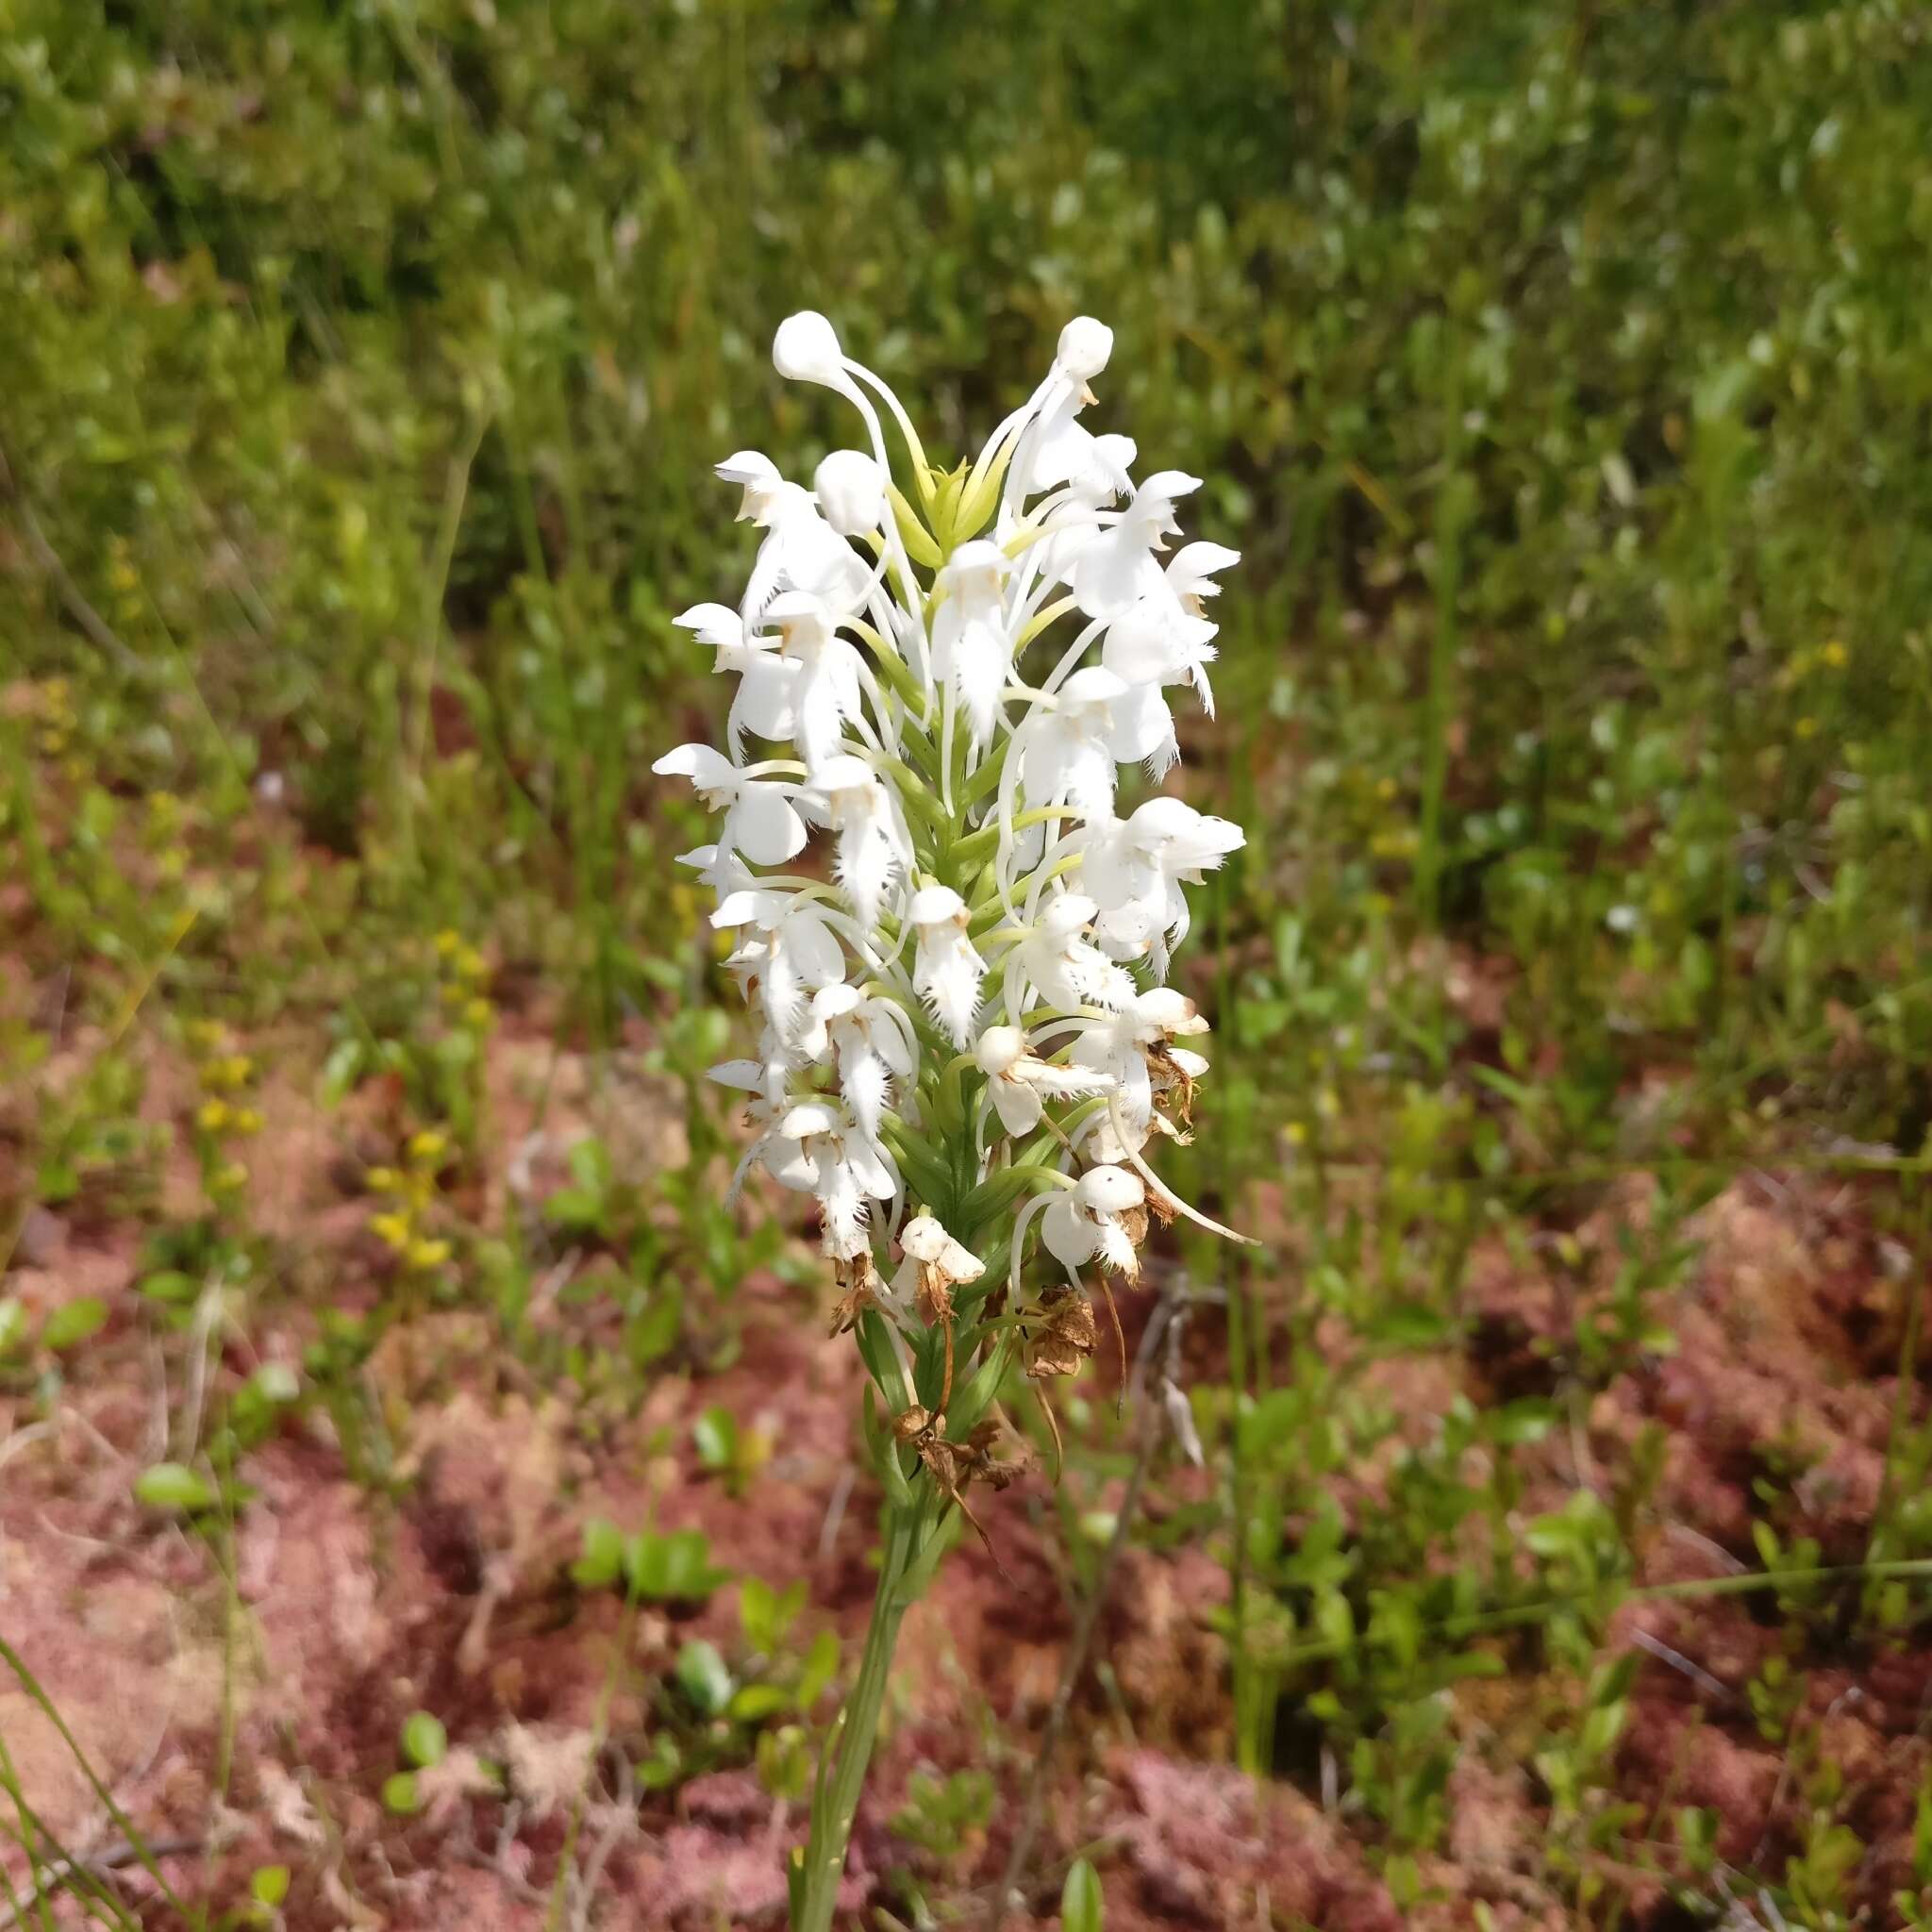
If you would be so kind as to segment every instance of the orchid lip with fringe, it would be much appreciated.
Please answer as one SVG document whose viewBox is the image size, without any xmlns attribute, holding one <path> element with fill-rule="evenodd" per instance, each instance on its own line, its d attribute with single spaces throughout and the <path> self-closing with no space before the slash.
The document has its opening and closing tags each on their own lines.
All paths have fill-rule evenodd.
<svg viewBox="0 0 1932 1932">
<path fill-rule="evenodd" d="M 738 450 L 717 467 L 760 540 L 741 598 L 695 605 L 680 617 L 733 685 L 724 745 L 682 744 L 655 762 L 720 815 L 714 841 L 685 857 L 719 896 L 711 923 L 734 941 L 728 963 L 759 1024 L 756 1055 L 714 1069 L 714 1079 L 745 1092 L 752 1141 L 733 1191 L 752 1165 L 817 1201 L 823 1248 L 849 1292 L 841 1313 L 874 1307 L 908 1341 L 951 1309 L 946 1285 L 975 1278 L 964 1262 L 993 1253 L 1016 1288 L 1030 1234 L 1075 1292 L 1088 1267 L 1135 1280 L 1151 1211 L 1230 1234 L 1156 1180 L 1144 1151 L 1155 1137 L 1187 1140 L 1204 1020 L 1165 980 L 1191 922 L 1185 891 L 1243 844 L 1242 829 L 1164 792 L 1124 803 L 1123 766 L 1158 785 L 1180 755 L 1172 701 L 1187 693 L 1210 710 L 1215 626 L 1204 608 L 1239 554 L 1208 541 L 1169 546 L 1198 477 L 1164 469 L 1135 484 L 1136 445 L 1084 422 L 1113 349 L 1112 331 L 1086 316 L 1068 323 L 1045 378 L 956 472 L 930 468 L 908 410 L 879 375 L 845 355 L 830 321 L 808 310 L 780 325 L 773 357 L 782 375 L 831 389 L 856 408 L 866 446 L 829 451 L 805 488 L 757 450 Z M 1002 1228 L 973 1210 L 991 1193 L 1009 1222 Z M 895 471 L 879 404 L 903 443 Z"/>
</svg>

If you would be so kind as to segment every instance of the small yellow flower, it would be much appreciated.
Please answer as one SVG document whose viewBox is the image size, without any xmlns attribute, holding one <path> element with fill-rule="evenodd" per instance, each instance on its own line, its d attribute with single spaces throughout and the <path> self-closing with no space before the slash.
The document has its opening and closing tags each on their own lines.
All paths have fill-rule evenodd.
<svg viewBox="0 0 1932 1932">
<path fill-rule="evenodd" d="M 1824 645 L 1821 652 L 1821 659 L 1828 667 L 1835 670 L 1843 668 L 1849 660 L 1849 653 L 1845 643 L 1834 638 Z"/>
<path fill-rule="evenodd" d="M 230 1161 L 219 1169 L 211 1177 L 209 1185 L 212 1191 L 224 1193 L 235 1192 L 248 1181 L 248 1169 L 240 1161 Z"/>
<path fill-rule="evenodd" d="M 448 1149 L 448 1137 L 442 1131 L 436 1129 L 422 1129 L 413 1135 L 408 1144 L 408 1151 L 412 1160 L 427 1164 L 438 1163 Z"/>
<path fill-rule="evenodd" d="M 372 1217 L 369 1223 L 370 1231 L 393 1250 L 400 1252 L 408 1247 L 413 1237 L 408 1216 L 395 1212 L 387 1212 Z"/>
<path fill-rule="evenodd" d="M 218 1134 L 230 1124 L 231 1112 L 226 1103 L 217 1098 L 209 1098 L 202 1103 L 196 1113 L 197 1124 L 206 1133 Z"/>
<path fill-rule="evenodd" d="M 450 1241 L 420 1239 L 409 1243 L 406 1255 L 407 1263 L 412 1270 L 426 1271 L 441 1266 L 449 1259 L 452 1250 Z"/>
<path fill-rule="evenodd" d="M 365 1184 L 372 1191 L 386 1192 L 395 1190 L 399 1184 L 399 1175 L 394 1169 L 385 1166 L 369 1168 L 365 1175 Z"/>
<path fill-rule="evenodd" d="M 454 928 L 445 928 L 436 935 L 434 942 L 436 952 L 441 958 L 448 958 L 457 954 L 463 944 L 460 935 Z"/>
<path fill-rule="evenodd" d="M 470 1000 L 464 1009 L 464 1018 L 469 1027 L 479 1031 L 485 1029 L 491 1024 L 493 1015 L 493 1010 L 489 1001 L 481 996 Z"/>
<path fill-rule="evenodd" d="M 1291 1122 L 1285 1127 L 1285 1137 L 1291 1146 L 1300 1147 L 1306 1144 L 1308 1137 L 1306 1125 L 1300 1122 Z"/>
<path fill-rule="evenodd" d="M 487 975 L 488 964 L 483 955 L 474 947 L 466 947 L 456 959 L 456 969 L 463 977 L 474 980 L 480 979 Z"/>
<path fill-rule="evenodd" d="M 233 1130 L 237 1135 L 251 1136 L 259 1132 L 263 1124 L 263 1115 L 252 1107 L 236 1109 L 233 1120 Z"/>
<path fill-rule="evenodd" d="M 1815 736 L 1820 729 L 1819 721 L 1814 717 L 1807 715 L 1797 720 L 1794 729 L 1796 737 L 1801 740 L 1808 740 Z"/>
<path fill-rule="evenodd" d="M 1375 788 L 1376 796 L 1385 802 L 1393 799 L 1397 794 L 1398 787 L 1394 777 L 1386 774 L 1377 781 Z"/>
</svg>

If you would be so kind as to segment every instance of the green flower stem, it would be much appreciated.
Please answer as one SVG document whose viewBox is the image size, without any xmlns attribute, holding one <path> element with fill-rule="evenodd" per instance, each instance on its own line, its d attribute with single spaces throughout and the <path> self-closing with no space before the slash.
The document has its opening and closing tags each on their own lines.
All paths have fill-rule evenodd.
<svg viewBox="0 0 1932 1932">
<path fill-rule="evenodd" d="M 830 1932 L 854 1822 L 873 1750 L 901 1624 L 915 1592 L 906 1589 L 908 1570 L 920 1546 L 928 1483 L 918 1483 L 910 1506 L 888 1506 L 879 1578 L 858 1674 L 827 1749 L 836 1753 L 828 1782 L 815 1794 L 809 1834 L 793 1888 L 791 1932 Z"/>
</svg>

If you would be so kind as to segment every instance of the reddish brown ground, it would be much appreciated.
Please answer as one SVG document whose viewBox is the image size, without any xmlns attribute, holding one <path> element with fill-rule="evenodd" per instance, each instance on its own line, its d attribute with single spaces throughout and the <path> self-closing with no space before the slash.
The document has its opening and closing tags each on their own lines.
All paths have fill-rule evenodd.
<svg viewBox="0 0 1932 1932">
<path fill-rule="evenodd" d="M 232 1903 L 259 1864 L 291 1865 L 289 1925 L 494 1928 L 544 1925 L 575 1808 L 574 1870 L 596 1875 L 590 1900 L 564 1897 L 565 1921 L 640 1929 L 774 1924 L 783 1917 L 782 1862 L 803 1822 L 739 1767 L 708 1772 L 670 1796 L 621 1799 L 615 1766 L 642 1755 L 656 1719 L 651 1691 L 692 1636 L 738 1647 L 735 1589 L 676 1617 L 647 1607 L 628 1632 L 614 1595 L 578 1593 L 566 1574 L 586 1518 L 704 1527 L 723 1566 L 809 1588 L 807 1630 L 828 1622 L 855 1647 L 868 1609 L 874 1496 L 854 1457 L 858 1361 L 791 1290 L 757 1278 L 741 1291 L 741 1349 L 722 1371 L 654 1370 L 637 1404 L 562 1406 L 503 1352 L 480 1315 L 431 1312 L 370 1358 L 363 1391 L 397 1459 L 390 1492 L 352 1482 L 333 1424 L 318 1410 L 251 1456 L 229 1589 L 206 1542 L 134 1504 L 129 1484 L 179 1430 L 185 1353 L 134 1293 L 138 1217 L 35 1211 L 6 1283 L 36 1313 L 84 1293 L 103 1295 L 113 1317 L 49 1407 L 26 1388 L 0 1397 L 0 1630 L 36 1675 L 119 1810 L 163 1847 L 165 1876 L 186 1895 Z M 1426 1902 L 1401 1913 L 1348 1823 L 1285 1782 L 1258 1788 L 1225 1766 L 1232 1727 L 1224 1652 L 1210 1621 L 1228 1586 L 1220 1562 L 1188 1545 L 1127 1554 L 1100 1630 L 1112 1690 L 1088 1676 L 1048 1779 L 1036 1901 L 1048 1925 L 1066 1857 L 1089 1846 L 1103 1868 L 1109 1932 L 1150 1926 L 1560 1926 L 1573 1921 L 1544 1874 L 1545 1795 L 1528 1765 L 1544 1686 L 1516 1677 L 1465 1688 L 1444 1849 L 1422 1865 Z M 1855 1195 L 1822 1184 L 1747 1179 L 1703 1216 L 1704 1257 L 1666 1312 L 1680 1344 L 1661 1367 L 1620 1377 L 1539 1462 L 1528 1511 L 1603 1480 L 1648 1423 L 1667 1424 L 1665 1473 L 1641 1538 L 1647 1583 L 1752 1565 L 1753 1476 L 1799 1466 L 1797 1523 L 1833 1562 L 1862 1556 L 1881 1484 L 1899 1339 L 1900 1256 L 1871 1238 Z M 897 1687 L 852 1858 L 851 1905 L 902 1899 L 908 1871 L 932 1898 L 962 1905 L 1002 1869 L 1017 1794 L 1061 1667 L 1070 1621 L 1060 1522 L 1041 1477 L 979 1506 L 1008 1574 L 967 1540 L 906 1625 Z M 1744 1702 L 1781 1626 L 1763 1597 L 1628 1607 L 1614 1640 L 1646 1646 L 1615 1782 L 1662 1833 L 1675 1806 L 1714 1807 L 1725 1858 L 1777 1869 L 1804 1828 L 1799 1785 Z M 318 1115 L 294 1090 L 269 1092 L 258 1214 L 291 1257 L 287 1279 L 256 1299 L 220 1370 L 231 1381 L 262 1359 L 300 1360 L 321 1307 L 367 1305 L 375 1259 L 353 1178 L 382 1145 L 380 1118 Z M 1927 1770 L 1932 1650 L 1859 1648 L 1824 1616 L 1798 1666 L 1866 1851 L 1856 1891 L 1877 1908 L 1908 1875 L 1913 1797 Z M 1468 1359 L 1378 1370 L 1420 1435 L 1454 1396 L 1522 1393 L 1547 1383 L 1536 1337 L 1554 1332 L 1568 1288 L 1494 1251 L 1476 1253 L 1468 1294 L 1478 1324 Z M 44 1825 L 84 1857 L 112 1852 L 122 1834 L 68 1746 L 18 1686 L 0 1676 L 0 1735 Z M 497 1217 L 538 1191 L 590 1106 L 584 1068 L 563 1064 L 540 1145 L 528 1143 L 527 1089 L 549 1046 L 509 1032 L 494 1074 L 495 1140 L 537 1170 L 485 1177 L 476 1211 Z M 915 1772 L 988 1768 L 1003 1802 L 943 1868 L 890 1830 Z M 397 1821 L 378 1802 L 405 1714 L 425 1707 L 444 1719 L 454 1749 L 418 1817 Z M 756 1484 L 737 1498 L 697 1467 L 690 1424 L 715 1403 L 774 1446 Z M 680 1158 L 662 1096 L 632 1091 L 625 1158 L 640 1170 Z M 1576 1231 L 1586 1251 L 1613 1257 L 1612 1226 L 1642 1215 L 1641 1191 L 1606 1197 Z M 1199 1477 L 1161 1470 L 1148 1498 L 1157 1516 L 1203 1492 Z M 473 1753 L 510 1766 L 512 1804 L 472 1789 Z M 160 1119 L 182 1105 L 183 1083 L 158 1066 L 146 1105 Z M 1657 1888 L 1635 1882 L 1637 1922 L 1674 1924 Z M 1374 1466 L 1345 1486 L 1348 1507 L 1374 1507 Z M 115 1881 L 138 1904 L 153 1886 L 124 1864 Z M 1220 1348 L 1204 1315 L 1196 1352 Z"/>
</svg>

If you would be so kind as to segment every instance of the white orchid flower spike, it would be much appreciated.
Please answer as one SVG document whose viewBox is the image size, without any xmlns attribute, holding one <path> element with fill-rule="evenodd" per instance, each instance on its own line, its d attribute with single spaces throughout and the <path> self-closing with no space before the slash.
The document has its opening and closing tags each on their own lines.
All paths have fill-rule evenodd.
<svg viewBox="0 0 1932 1932">
<path fill-rule="evenodd" d="M 758 1026 L 753 1050 L 712 1070 L 743 1111 L 744 1163 L 814 1202 L 821 1243 L 844 1291 L 838 1326 L 856 1330 L 875 1383 L 893 1393 L 896 1441 L 947 1491 L 993 1473 L 974 1422 L 953 1427 L 959 1390 L 997 1388 L 996 1373 L 955 1381 L 956 1347 L 994 1369 L 1017 1347 L 1035 1380 L 1075 1373 L 1093 1344 L 1092 1292 L 1139 1279 L 1151 1227 L 1177 1216 L 1228 1233 L 1158 1179 L 1149 1155 L 1191 1136 L 1207 1021 L 1167 977 L 1191 926 L 1187 891 L 1241 850 L 1242 830 L 1161 788 L 1210 701 L 1219 626 L 1208 613 L 1239 553 L 1213 541 L 1174 541 L 1200 478 L 1172 468 L 1137 477 L 1136 444 L 1098 419 L 1115 337 L 1092 317 L 1070 320 L 1038 385 L 957 468 L 936 467 L 892 387 L 848 353 L 826 316 L 803 310 L 778 326 L 772 352 L 780 375 L 826 392 L 808 406 L 841 412 L 843 426 L 795 481 L 765 452 L 741 448 L 717 466 L 756 541 L 745 578 L 675 619 L 714 659 L 724 723 L 719 745 L 677 745 L 656 762 L 716 816 L 709 839 L 683 857 L 719 894 L 711 922 Z"/>
</svg>

